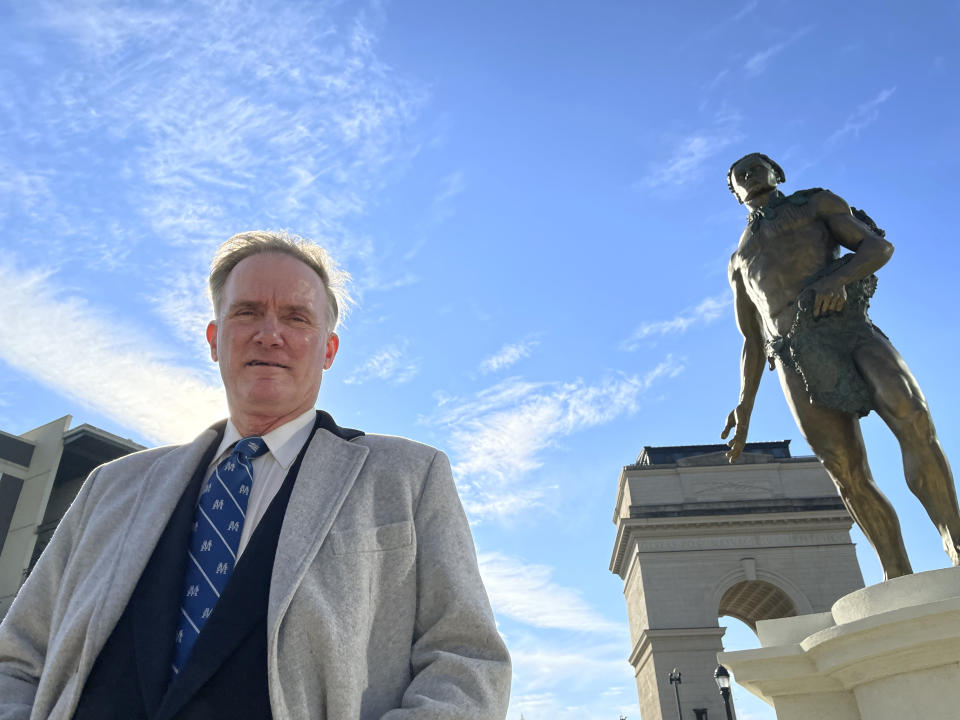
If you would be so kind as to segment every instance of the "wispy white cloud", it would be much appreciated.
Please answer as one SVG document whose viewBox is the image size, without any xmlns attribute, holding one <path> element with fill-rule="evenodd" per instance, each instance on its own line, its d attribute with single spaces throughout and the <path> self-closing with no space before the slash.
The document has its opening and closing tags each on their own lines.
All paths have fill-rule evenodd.
<svg viewBox="0 0 960 720">
<path fill-rule="evenodd" d="M 205 329 L 213 317 L 212 307 L 205 293 L 206 277 L 202 263 L 198 261 L 193 268 L 168 271 L 158 278 L 158 287 L 150 288 L 147 299 L 152 303 L 156 315 L 184 342 L 197 350 L 197 357 L 205 357 L 209 351 L 205 335 Z"/>
<path fill-rule="evenodd" d="M 629 633 L 623 628 L 620 641 L 585 641 L 581 638 L 566 642 L 545 639 L 543 635 L 510 637 L 510 647 L 514 671 L 514 680 L 508 717 L 515 718 L 522 712 L 526 720 L 608 720 L 618 713 L 632 717 L 636 711 L 636 698 L 633 671 L 627 659 L 629 651 Z M 596 688 L 608 688 L 599 693 Z M 580 700 L 571 702 L 571 697 Z"/>
<path fill-rule="evenodd" d="M 423 421 L 447 430 L 465 507 L 475 521 L 491 516 L 504 517 L 536 504 L 549 488 L 523 484 L 524 476 L 543 465 L 543 453 L 561 438 L 636 411 L 642 394 L 661 378 L 674 377 L 684 369 L 681 363 L 670 356 L 645 375 L 618 375 L 591 386 L 581 380 L 562 383 L 535 383 L 516 378 L 509 378 L 466 399 L 445 397 L 437 412 Z"/>
<path fill-rule="evenodd" d="M 417 224 L 416 237 L 410 246 L 403 255 L 404 261 L 409 261 L 416 257 L 427 243 L 430 236 L 435 229 L 450 219 L 455 214 L 455 204 L 454 199 L 464 192 L 466 185 L 463 170 L 457 170 L 445 176 L 440 180 L 438 189 L 431 200 L 429 210 L 424 220 Z"/>
<path fill-rule="evenodd" d="M 520 516 L 524 511 L 543 504 L 544 500 L 557 488 L 540 485 L 529 487 L 506 487 L 504 483 L 474 482 L 467 482 L 458 477 L 458 485 L 465 511 L 473 523 L 481 522 L 486 519 L 493 518 L 503 519 Z M 491 485 L 496 488 L 491 490 Z"/>
<path fill-rule="evenodd" d="M 718 71 L 714 76 L 710 82 L 705 85 L 704 90 L 708 92 L 712 90 L 726 77 L 730 74 L 729 68 L 725 68 Z M 702 108 L 706 106 L 702 103 L 700 106 Z"/>
<path fill-rule="evenodd" d="M 741 118 L 737 113 L 725 112 L 717 116 L 713 124 L 698 129 L 671 143 L 673 149 L 667 158 L 650 164 L 649 170 L 643 178 L 634 184 L 634 189 L 642 190 L 651 189 L 676 188 L 702 179 L 704 166 L 714 157 L 730 146 L 740 141 L 743 136 L 740 130 Z"/>
<path fill-rule="evenodd" d="M 465 190 L 466 186 L 463 172 L 459 170 L 444 177 L 441 181 L 441 187 L 433 199 L 433 222 L 438 225 L 452 217 L 454 210 L 452 201 Z"/>
<path fill-rule="evenodd" d="M 527 564 L 508 556 L 497 553 L 480 553 L 478 558 L 482 577 L 497 616 L 506 616 L 533 627 L 557 629 L 624 636 L 628 629 L 623 625 L 603 617 L 582 598 L 579 591 L 553 582 L 551 578 L 552 569 L 546 565 Z"/>
<path fill-rule="evenodd" d="M 7 164 L 0 164 L 0 201 L 5 205 L 9 203 L 15 203 L 27 211 L 31 210 L 41 201 L 49 199 L 50 193 L 47 179 L 41 173 L 28 172 Z M 0 205 L 0 213 L 6 214 L 2 205 Z"/>
<path fill-rule="evenodd" d="M 728 22 L 732 24 L 741 20 L 755 10 L 759 3 L 759 0 L 750 0 L 746 3 L 730 17 Z"/>
<path fill-rule="evenodd" d="M 704 39 L 731 32 L 732 26 L 738 23 L 744 18 L 754 11 L 759 4 L 759 0 L 749 0 L 744 5 L 729 15 L 712 24 L 701 33 L 689 36 L 684 43 L 684 46 L 689 46 L 695 43 L 702 43 Z"/>
<path fill-rule="evenodd" d="M 480 369 L 481 373 L 486 374 L 504 369 L 513 365 L 520 360 L 529 356 L 533 348 L 538 344 L 538 340 L 528 340 L 517 343 L 505 345 L 494 354 L 484 359 L 480 364 Z"/>
<path fill-rule="evenodd" d="M 405 268 L 378 269 L 384 255 L 352 231 L 349 219 L 364 213 L 387 178 L 385 168 L 416 155 L 420 142 L 409 130 L 427 96 L 424 86 L 389 67 L 378 57 L 378 36 L 386 21 L 380 2 L 243 3 L 190 0 L 140 9 L 112 0 L 91 0 L 70 6 L 41 0 L 29 17 L 38 45 L 57 43 L 70 60 L 45 69 L 49 80 L 34 87 L 24 82 L 15 94 L 23 100 L 12 107 L 11 126 L 18 129 L 11 144 L 0 138 L 0 163 L 18 168 L 18 174 L 0 173 L 0 192 L 20 216 L 29 215 L 31 203 L 39 208 L 32 223 L 57 246 L 50 256 L 81 258 L 94 277 L 118 267 L 130 248 L 129 237 L 108 231 L 119 217 L 126 228 L 137 227 L 140 245 L 123 272 L 148 277 L 162 316 L 178 334 L 184 331 L 182 318 L 162 311 L 184 302 L 178 288 L 185 250 L 199 246 L 207 255 L 218 242 L 243 229 L 283 226 L 322 242 L 344 265 L 363 266 L 358 275 L 381 278 L 381 288 L 410 280 Z M 23 148 L 33 146 L 56 149 L 59 168 L 49 175 Z M 458 188 L 456 176 L 444 185 L 449 199 Z M 86 186 L 82 202 L 74 200 L 78 182 Z M 56 207 L 38 206 L 49 195 L 57 197 Z M 188 320 L 193 327 L 197 309 L 191 304 Z M 96 263 L 99 256 L 114 260 L 113 266 Z M 51 63 L 41 51 L 35 62 Z"/>
<path fill-rule="evenodd" d="M 660 167 L 650 173 L 645 180 L 645 185 L 655 187 L 663 185 L 680 185 L 691 181 L 691 173 L 700 168 L 706 160 L 717 154 L 726 147 L 734 143 L 739 138 L 735 137 L 698 132 L 688 136 L 681 141 L 671 157 Z"/>
<path fill-rule="evenodd" d="M 121 283 L 141 287 L 163 325 L 205 357 L 203 330 L 210 316 L 203 290 L 206 265 L 213 246 L 235 232 L 256 227 L 290 227 L 325 244 L 342 263 L 362 266 L 362 275 L 381 290 L 416 281 L 405 268 L 380 268 L 381 258 L 369 238 L 356 236 L 346 219 L 363 213 L 385 180 L 384 167 L 417 153 L 417 140 L 407 132 L 425 98 L 425 89 L 380 61 L 376 39 L 384 20 L 379 3 L 286 3 L 186 2 L 141 9 L 109 0 L 90 0 L 70 5 L 40 0 L 29 16 L 38 50 L 31 61 L 45 67 L 46 82 L 16 87 L 17 104 L 1 101 L 10 132 L 0 139 L 0 218 L 16 224 L 28 258 L 52 272 L 63 266 L 84 269 L 73 277 L 72 298 L 49 288 L 49 317 L 75 319 L 72 331 L 46 332 L 42 363 L 26 343 L 6 342 L 0 356 L 13 366 L 160 441 L 178 439 L 186 417 L 209 421 L 224 414 L 213 365 L 195 371 L 168 364 L 149 339 L 127 349 L 122 338 L 138 335 L 81 301 L 87 285 Z M 405 383 L 417 368 L 388 347 L 355 373 L 354 382 L 377 377 Z M 214 412 L 168 409 L 172 398 L 218 406 Z M 462 187 L 461 175 L 446 179 L 437 202 L 448 202 Z M 43 46 L 58 46 L 70 61 L 51 64 Z M 57 163 L 50 167 L 49 154 L 28 152 L 33 146 L 56 153 Z M 20 287 L 24 299 L 34 290 L 7 284 L 4 297 Z M 162 387 L 163 400 L 152 397 Z"/>
<path fill-rule="evenodd" d="M 712 322 L 725 314 L 732 303 L 732 298 L 728 292 L 719 295 L 705 298 L 695 307 L 667 320 L 642 322 L 620 345 L 621 349 L 629 352 L 637 349 L 645 339 L 655 336 L 683 333 L 695 325 L 703 325 Z"/>
<path fill-rule="evenodd" d="M 366 360 L 363 364 L 353 370 L 343 381 L 347 384 L 359 384 L 372 380 L 380 380 L 400 384 L 410 381 L 419 371 L 419 364 L 418 359 L 407 357 L 408 345 L 405 341 L 383 347 Z"/>
<path fill-rule="evenodd" d="M 66 238 L 84 232 L 88 223 L 83 219 L 69 218 L 64 211 L 62 198 L 57 196 L 55 185 L 56 175 L 47 169 L 40 170 L 21 165 L 15 159 L 5 160 L 11 154 L 3 152 L 3 136 L 0 134 L 0 220 L 3 220 L 8 234 L 15 226 L 19 246 L 28 249 L 35 246 L 43 248 L 44 260 L 47 265 L 76 263 L 78 254 L 71 252 L 71 243 Z M 99 260 L 102 255 L 102 242 L 87 242 L 83 252 L 86 257 Z"/>
<path fill-rule="evenodd" d="M 211 422 L 226 415 L 223 390 L 203 379 L 198 371 L 175 364 L 138 330 L 124 324 L 77 298 L 64 296 L 50 278 L 49 273 L 15 267 L 7 261 L 0 259 L 0 305 L 5 309 L 5 320 L 0 325 L 0 358 L 10 366 L 65 395 L 69 396 L 158 442 L 186 441 Z"/>
<path fill-rule="evenodd" d="M 835 144 L 849 135 L 858 136 L 861 131 L 879 118 L 880 106 L 892 97 L 896 90 L 896 85 L 882 90 L 872 99 L 860 105 L 852 114 L 848 116 L 843 126 L 830 135 L 827 141 L 828 145 Z"/>
<path fill-rule="evenodd" d="M 135 39 L 170 30 L 174 20 L 170 15 L 154 10 L 120 6 L 113 2 L 93 0 L 85 3 L 66 4 L 57 2 L 39 2 L 47 25 L 65 34 L 88 51 L 99 57 L 118 52 Z"/>
<path fill-rule="evenodd" d="M 814 26 L 805 26 L 798 29 L 787 38 L 751 56 L 744 65 L 744 70 L 748 76 L 755 76 L 761 74 L 766 70 L 772 59 L 797 42 L 812 30 Z"/>
<path fill-rule="evenodd" d="M 628 679 L 631 671 L 623 650 L 627 649 L 629 632 L 623 627 L 623 642 L 609 643 L 591 647 L 580 646 L 576 649 L 565 647 L 528 647 L 512 646 L 511 653 L 515 672 L 523 681 L 523 686 L 528 692 L 551 687 L 578 687 L 586 685 L 593 680 L 603 680 L 607 682 L 618 676 Z"/>
<path fill-rule="evenodd" d="M 420 282 L 420 278 L 416 273 L 410 272 L 405 272 L 399 275 L 393 274 L 387 277 L 383 277 L 376 273 L 368 273 L 357 286 L 363 291 L 375 290 L 379 292 L 383 292 L 412 286 Z"/>
</svg>

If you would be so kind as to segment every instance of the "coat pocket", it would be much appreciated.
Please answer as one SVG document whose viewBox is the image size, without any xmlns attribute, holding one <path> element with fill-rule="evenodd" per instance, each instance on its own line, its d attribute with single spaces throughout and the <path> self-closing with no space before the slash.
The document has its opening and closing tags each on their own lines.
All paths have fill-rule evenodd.
<svg viewBox="0 0 960 720">
<path fill-rule="evenodd" d="M 375 553 L 410 546 L 413 542 L 413 524 L 410 520 L 376 527 L 353 530 L 337 531 L 331 530 L 329 537 L 334 555 L 345 555 L 357 553 Z"/>
</svg>

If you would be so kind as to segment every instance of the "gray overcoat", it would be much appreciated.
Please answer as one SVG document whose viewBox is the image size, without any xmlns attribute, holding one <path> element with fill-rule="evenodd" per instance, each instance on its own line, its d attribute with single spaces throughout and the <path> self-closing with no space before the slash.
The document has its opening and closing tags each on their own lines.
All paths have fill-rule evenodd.
<svg viewBox="0 0 960 720">
<path fill-rule="evenodd" d="M 267 620 L 269 695 L 276 720 L 502 720 L 506 715 L 511 675 L 510 658 L 498 632 L 478 571 L 474 546 L 445 454 L 402 438 L 366 435 L 347 441 L 319 428 L 308 448 L 284 518 L 272 573 Z M 143 451 L 107 464 L 92 472 L 0 626 L 0 720 L 69 719 L 96 658 L 123 611 L 163 529 L 216 432 L 208 429 L 190 444 Z"/>
</svg>

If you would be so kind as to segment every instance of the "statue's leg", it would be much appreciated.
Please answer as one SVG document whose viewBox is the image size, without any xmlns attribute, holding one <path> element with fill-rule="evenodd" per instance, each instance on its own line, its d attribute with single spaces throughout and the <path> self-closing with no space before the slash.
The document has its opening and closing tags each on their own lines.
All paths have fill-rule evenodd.
<svg viewBox="0 0 960 720">
<path fill-rule="evenodd" d="M 901 447 L 905 477 L 909 488 L 919 499 L 941 535 L 945 549 L 954 565 L 960 565 L 960 511 L 952 472 L 938 439 L 926 401 L 914 377 L 898 352 L 885 338 L 878 336 L 874 340 L 861 344 L 855 352 L 854 359 L 863 376 L 872 387 L 878 413 L 895 434 Z"/>
<path fill-rule="evenodd" d="M 873 481 L 858 420 L 854 415 L 811 403 L 802 378 L 794 370 L 784 367 L 778 360 L 777 371 L 789 405 L 799 428 L 835 484 L 848 510 L 879 556 L 886 580 L 911 573 L 912 569 L 904 546 L 897 516 L 892 506 Z"/>
</svg>

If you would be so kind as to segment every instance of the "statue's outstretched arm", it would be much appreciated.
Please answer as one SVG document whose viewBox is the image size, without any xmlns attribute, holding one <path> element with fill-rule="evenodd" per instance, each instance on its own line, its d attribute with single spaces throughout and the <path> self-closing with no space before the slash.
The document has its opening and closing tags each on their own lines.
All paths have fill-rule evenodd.
<svg viewBox="0 0 960 720">
<path fill-rule="evenodd" d="M 730 449 L 727 453 L 728 460 L 732 462 L 741 454 L 746 442 L 750 418 L 765 365 L 763 335 L 756 308 L 748 296 L 740 273 L 731 262 L 730 281 L 733 290 L 736 320 L 744 340 L 741 358 L 741 391 L 738 405 L 728 416 L 721 438 L 726 439 L 731 429 L 736 428 L 733 438 L 728 443 Z"/>
</svg>

